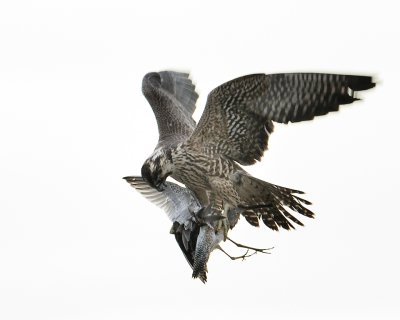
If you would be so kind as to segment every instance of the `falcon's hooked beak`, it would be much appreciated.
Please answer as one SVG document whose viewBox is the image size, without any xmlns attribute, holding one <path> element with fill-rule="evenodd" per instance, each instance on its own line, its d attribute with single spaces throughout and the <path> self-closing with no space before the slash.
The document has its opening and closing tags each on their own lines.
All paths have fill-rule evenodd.
<svg viewBox="0 0 400 320">
<path fill-rule="evenodd" d="M 156 167 L 152 166 L 147 162 L 145 162 L 142 167 L 141 172 L 141 174 L 144 180 L 149 183 L 150 186 L 160 192 L 164 191 L 166 187 L 166 183 L 165 183 L 167 176 L 163 177 L 162 178 L 161 171 Z"/>
</svg>

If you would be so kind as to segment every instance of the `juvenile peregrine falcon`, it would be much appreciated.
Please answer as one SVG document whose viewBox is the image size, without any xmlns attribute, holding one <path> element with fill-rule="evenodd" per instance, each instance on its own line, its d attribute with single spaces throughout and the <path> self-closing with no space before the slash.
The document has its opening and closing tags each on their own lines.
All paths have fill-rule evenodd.
<svg viewBox="0 0 400 320">
<path fill-rule="evenodd" d="M 188 74 L 166 71 L 149 73 L 143 79 L 142 90 L 153 110 L 157 121 L 159 132 L 159 140 L 154 152 L 143 164 L 141 172 L 143 178 L 153 187 L 161 192 L 165 187 L 165 181 L 168 175 L 187 186 L 195 195 L 203 207 L 210 204 L 215 208 L 223 209 L 223 216 L 227 216 L 229 210 L 239 210 L 249 223 L 258 226 L 260 217 L 266 226 L 274 230 L 295 228 L 291 223 L 303 224 L 290 213 L 288 208 L 310 218 L 315 215 L 303 205 L 311 203 L 295 195 L 303 192 L 275 185 L 253 177 L 239 165 L 250 165 L 260 160 L 268 144 L 268 139 L 273 130 L 273 121 L 281 123 L 298 122 L 303 121 L 338 110 L 340 105 L 349 104 L 357 100 L 354 96 L 355 91 L 366 90 L 375 86 L 371 77 L 350 75 L 312 73 L 264 74 L 247 75 L 221 85 L 210 92 L 204 111 L 197 126 L 192 117 L 198 96 Z"/>
</svg>

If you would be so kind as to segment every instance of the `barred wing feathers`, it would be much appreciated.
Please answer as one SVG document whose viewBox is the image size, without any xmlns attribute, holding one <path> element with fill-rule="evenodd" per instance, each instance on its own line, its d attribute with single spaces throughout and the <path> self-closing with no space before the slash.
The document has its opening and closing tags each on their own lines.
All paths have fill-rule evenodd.
<svg viewBox="0 0 400 320">
<path fill-rule="evenodd" d="M 191 135 L 196 125 L 192 117 L 195 108 L 198 95 L 195 90 L 195 86 L 189 78 L 189 74 L 169 71 L 147 73 L 144 77 L 142 84 L 142 91 L 151 106 L 157 121 L 159 133 L 159 146 L 178 142 L 184 140 Z"/>
<path fill-rule="evenodd" d="M 355 91 L 366 90 L 375 86 L 371 77 L 333 74 L 311 73 L 284 73 L 271 75 L 259 74 L 248 75 L 230 81 L 216 88 L 209 94 L 204 112 L 195 130 L 190 138 L 190 142 L 211 149 L 220 154 L 227 156 L 243 165 L 250 165 L 261 159 L 263 152 L 267 149 L 269 136 L 273 130 L 273 121 L 281 123 L 297 122 L 310 120 L 315 117 L 339 110 L 340 105 L 351 103 L 359 99 L 354 97 Z"/>
</svg>

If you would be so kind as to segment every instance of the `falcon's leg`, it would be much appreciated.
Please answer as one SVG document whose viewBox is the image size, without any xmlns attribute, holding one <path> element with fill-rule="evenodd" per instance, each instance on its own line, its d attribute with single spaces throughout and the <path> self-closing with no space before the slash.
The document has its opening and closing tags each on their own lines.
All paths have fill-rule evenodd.
<svg viewBox="0 0 400 320">
<path fill-rule="evenodd" d="M 226 241 L 228 232 L 230 228 L 230 226 L 228 218 L 228 213 L 230 209 L 229 205 L 224 205 L 224 209 L 222 213 L 222 215 L 223 219 L 219 221 L 218 228 L 217 230 L 220 230 L 222 227 L 224 234 L 224 241 Z"/>
<path fill-rule="evenodd" d="M 219 221 L 216 229 L 217 231 L 222 229 L 223 230 L 224 238 L 223 240 L 226 241 L 226 239 L 228 239 L 227 235 L 230 227 L 229 224 L 227 217 L 224 214 Z"/>
<path fill-rule="evenodd" d="M 251 247 L 244 245 L 238 243 L 234 241 L 228 237 L 226 238 L 233 243 L 238 247 L 247 249 L 248 250 L 252 250 L 255 252 L 252 255 L 258 252 L 264 253 L 266 254 L 270 254 L 270 252 L 265 252 L 268 250 L 272 250 L 273 248 L 274 247 L 263 249 Z"/>
<path fill-rule="evenodd" d="M 249 250 L 249 248 L 246 252 L 246 253 L 241 256 L 234 257 L 230 255 L 219 246 L 215 247 L 220 250 L 232 260 L 242 259 L 243 261 L 246 257 L 247 258 L 255 254 L 257 252 L 251 253 L 253 254 L 248 254 Z"/>
</svg>

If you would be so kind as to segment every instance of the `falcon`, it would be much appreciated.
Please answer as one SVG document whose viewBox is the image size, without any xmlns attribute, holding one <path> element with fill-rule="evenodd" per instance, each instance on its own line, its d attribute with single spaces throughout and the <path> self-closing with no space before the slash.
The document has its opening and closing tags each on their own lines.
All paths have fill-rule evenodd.
<svg viewBox="0 0 400 320">
<path fill-rule="evenodd" d="M 211 252 L 215 249 L 219 249 L 228 256 L 231 260 L 244 259 L 258 252 L 267 253 L 266 249 L 260 249 L 242 245 L 228 238 L 233 243 L 239 247 L 247 249 L 246 253 L 241 256 L 233 257 L 223 250 L 219 244 L 224 238 L 224 230 L 218 226 L 218 215 L 212 213 L 211 207 L 202 208 L 192 192 L 188 189 L 171 182 L 166 182 L 164 190 L 160 192 L 150 186 L 142 177 L 135 176 L 123 177 L 127 182 L 147 199 L 165 211 L 165 212 L 173 224 L 170 233 L 175 235 L 175 239 L 182 251 L 193 272 L 192 274 L 193 278 L 199 278 L 204 284 L 207 280 L 207 265 Z M 237 222 L 239 213 L 231 211 L 229 216 L 230 228 L 233 228 Z M 249 255 L 249 250 L 255 251 Z"/>
<path fill-rule="evenodd" d="M 274 230 L 294 228 L 294 224 L 303 225 L 293 214 L 296 212 L 307 217 L 313 217 L 314 213 L 304 206 L 312 204 L 298 195 L 304 192 L 272 184 L 259 179 L 246 172 L 242 166 L 248 166 L 260 160 L 268 145 L 268 141 L 274 127 L 274 122 L 283 123 L 306 121 L 339 110 L 340 105 L 350 104 L 358 100 L 355 96 L 355 92 L 375 87 L 372 77 L 354 75 L 307 73 L 254 74 L 241 77 L 222 84 L 210 92 L 202 115 L 197 126 L 192 117 L 198 96 L 188 74 L 169 71 L 147 73 L 143 79 L 142 90 L 154 113 L 158 124 L 159 140 L 153 153 L 144 163 L 141 170 L 141 175 L 150 186 L 161 192 L 166 188 L 166 179 L 170 176 L 187 187 L 195 196 L 203 207 L 211 206 L 220 211 L 223 217 L 228 217 L 230 210 L 237 210 L 251 224 L 258 227 L 260 218 L 266 226 Z M 229 227 L 227 222 L 225 228 L 225 239 Z"/>
</svg>

